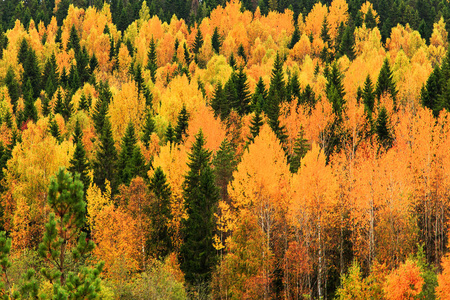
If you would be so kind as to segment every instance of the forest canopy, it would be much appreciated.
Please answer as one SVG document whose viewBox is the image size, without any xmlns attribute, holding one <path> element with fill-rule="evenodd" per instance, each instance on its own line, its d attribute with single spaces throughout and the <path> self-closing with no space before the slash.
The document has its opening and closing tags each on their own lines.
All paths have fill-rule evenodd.
<svg viewBox="0 0 450 300">
<path fill-rule="evenodd" d="M 450 255 L 448 249 L 450 206 L 450 64 L 449 44 L 450 6 L 447 1 L 428 0 L 324 1 L 261 0 L 257 1 L 184 0 L 116 1 L 4 1 L 0 2 L 0 235 L 1 295 L 6 299 L 98 299 L 279 299 L 450 299 Z"/>
</svg>

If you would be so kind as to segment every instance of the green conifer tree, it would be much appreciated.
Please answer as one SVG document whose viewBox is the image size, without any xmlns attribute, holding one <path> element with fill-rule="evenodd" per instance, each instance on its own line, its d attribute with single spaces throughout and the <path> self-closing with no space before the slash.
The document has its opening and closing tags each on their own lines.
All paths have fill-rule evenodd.
<svg viewBox="0 0 450 300">
<path fill-rule="evenodd" d="M 151 224 L 154 224 L 151 236 L 151 242 L 148 243 L 150 250 L 149 252 L 154 254 L 159 258 L 163 258 L 169 254 L 173 249 L 173 245 L 168 224 L 172 217 L 170 206 L 171 202 L 171 190 L 164 173 L 160 166 L 154 172 L 153 176 L 150 180 L 149 186 L 155 196 L 153 201 L 150 206 L 150 216 Z"/>
<path fill-rule="evenodd" d="M 185 105 L 183 104 L 182 108 L 178 116 L 177 120 L 177 124 L 174 130 L 175 138 L 175 142 L 177 143 L 181 143 L 183 138 L 183 137 L 187 136 L 187 132 L 188 126 L 189 116 L 186 109 Z"/>
<path fill-rule="evenodd" d="M 148 147 L 149 147 L 150 137 L 151 139 L 151 134 L 155 132 L 155 126 L 153 118 L 150 112 L 147 112 L 146 120 L 144 125 L 142 138 L 141 139 L 145 146 Z"/>
<path fill-rule="evenodd" d="M 211 278 L 211 272 L 216 263 L 216 251 L 213 246 L 213 237 L 215 226 L 214 215 L 219 197 L 218 191 L 215 185 L 215 180 L 210 161 L 211 157 L 211 152 L 205 148 L 205 140 L 201 131 L 195 136 L 195 140 L 190 154 L 188 163 L 189 169 L 188 173 L 185 177 L 184 188 L 184 195 L 187 215 L 189 217 L 183 221 L 183 232 L 184 242 L 181 247 L 180 252 L 180 266 L 185 275 L 187 283 L 191 286 L 201 285 L 209 282 Z"/>
<path fill-rule="evenodd" d="M 89 163 L 86 156 L 86 152 L 83 145 L 82 140 L 82 132 L 81 127 L 77 119 L 73 136 L 73 141 L 76 147 L 75 148 L 74 154 L 70 162 L 70 167 L 67 169 L 73 174 L 80 174 L 80 179 L 83 184 L 84 198 L 85 200 L 86 192 L 90 184 L 90 178 L 88 173 L 90 168 Z"/>
<path fill-rule="evenodd" d="M 128 185 L 131 181 L 131 179 L 135 177 L 135 167 L 133 163 L 133 156 L 135 151 L 137 140 L 135 134 L 134 126 L 131 121 L 127 126 L 125 134 L 122 140 L 121 149 L 120 153 L 117 167 L 118 173 L 118 180 L 119 184 L 123 184 Z"/>
<path fill-rule="evenodd" d="M 362 96 L 365 107 L 365 111 L 370 117 L 374 109 L 375 102 L 375 98 L 374 87 L 369 74 L 367 76 L 364 84 L 364 88 L 362 92 Z"/>
<path fill-rule="evenodd" d="M 212 47 L 216 54 L 218 54 L 220 53 L 220 49 L 222 45 L 222 38 L 220 35 L 217 27 L 215 27 L 214 32 L 211 39 Z"/>
<path fill-rule="evenodd" d="M 194 54 L 198 54 L 203 44 L 203 37 L 201 32 L 199 28 L 198 29 L 195 38 L 192 51 L 193 49 Z"/>
<path fill-rule="evenodd" d="M 165 134 L 165 138 L 167 143 L 175 143 L 175 133 L 171 123 L 170 122 L 166 130 Z"/>
<path fill-rule="evenodd" d="M 150 42 L 149 50 L 147 54 L 148 58 L 147 69 L 150 70 L 150 73 L 153 84 L 154 82 L 155 84 L 156 80 L 157 60 L 156 47 L 153 37 L 152 38 Z"/>
<path fill-rule="evenodd" d="M 300 39 L 300 32 L 297 24 L 295 24 L 295 28 L 293 34 L 291 38 L 291 40 L 288 46 L 289 49 L 293 49 L 293 48 L 295 45 Z"/>
<path fill-rule="evenodd" d="M 220 190 L 220 198 L 225 201 L 229 200 L 227 188 L 229 183 L 233 177 L 233 173 L 236 169 L 238 162 L 239 162 L 236 153 L 235 148 L 226 137 L 222 142 L 213 159 L 214 172 L 216 181 L 216 185 Z"/>
<path fill-rule="evenodd" d="M 118 157 L 117 152 L 112 134 L 111 124 L 110 123 L 109 118 L 105 117 L 103 127 L 99 137 L 100 144 L 95 156 L 95 160 L 93 164 L 94 176 L 93 180 L 96 185 L 104 192 L 106 191 L 105 179 L 109 181 L 111 185 L 111 190 L 112 194 L 115 194 L 117 186 L 117 182 L 116 178 L 117 170 L 116 166 Z"/>
<path fill-rule="evenodd" d="M 398 92 L 396 88 L 396 86 L 393 80 L 393 75 L 389 65 L 389 63 L 387 59 L 385 59 L 382 67 L 379 74 L 376 86 L 376 89 L 375 93 L 378 99 L 384 94 L 382 93 L 389 93 L 391 96 L 394 102 L 394 107 L 396 104 L 396 97 Z"/>
<path fill-rule="evenodd" d="M 13 110 L 13 113 L 16 113 L 17 107 L 17 103 L 20 95 L 19 92 L 19 84 L 15 77 L 14 71 L 12 67 L 10 66 L 6 74 L 4 81 L 7 87 L 8 91 L 10 97 Z"/>
<path fill-rule="evenodd" d="M 308 143 L 307 139 L 304 138 L 304 132 L 303 127 L 301 127 L 297 137 L 296 137 L 294 145 L 293 153 L 289 160 L 291 173 L 297 173 L 301 163 L 301 159 L 305 156 L 310 147 L 309 143 Z"/>
<path fill-rule="evenodd" d="M 83 200 L 83 184 L 79 179 L 78 175 L 73 176 L 62 167 L 51 180 L 48 195 L 48 203 L 52 211 L 49 216 L 49 220 L 45 227 L 43 240 L 38 249 L 39 256 L 48 262 L 48 267 L 41 268 L 41 274 L 53 285 L 54 299 L 76 299 L 92 299 L 97 298 L 100 291 L 100 285 L 101 281 L 99 276 L 104 265 L 101 261 L 95 268 L 77 267 L 80 261 L 86 259 L 89 253 L 94 249 L 95 245 L 91 240 L 87 240 L 86 235 L 81 229 L 85 222 L 85 218 L 86 204 Z M 79 269 L 76 273 L 70 270 L 75 268 Z M 74 245 L 70 249 L 70 245 Z"/>
</svg>

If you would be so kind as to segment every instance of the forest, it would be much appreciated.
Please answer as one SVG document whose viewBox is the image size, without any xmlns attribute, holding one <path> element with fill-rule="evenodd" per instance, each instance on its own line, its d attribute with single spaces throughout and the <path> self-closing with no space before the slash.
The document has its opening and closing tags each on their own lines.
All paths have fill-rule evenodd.
<svg viewBox="0 0 450 300">
<path fill-rule="evenodd" d="M 304 0 L 195 0 L 27 1 L 0 1 L 0 299 L 421 299 L 450 299 L 450 253 L 449 249 L 450 191 L 450 58 L 448 38 L 450 27 L 450 2 L 431 0 L 322 1 Z"/>
</svg>

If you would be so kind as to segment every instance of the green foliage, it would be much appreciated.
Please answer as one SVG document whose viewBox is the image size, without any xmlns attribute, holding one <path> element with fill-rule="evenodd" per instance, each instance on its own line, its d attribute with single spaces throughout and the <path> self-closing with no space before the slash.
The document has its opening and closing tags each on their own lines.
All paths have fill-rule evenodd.
<svg viewBox="0 0 450 300">
<path fill-rule="evenodd" d="M 301 164 L 301 159 L 305 156 L 307 152 L 310 148 L 310 146 L 308 142 L 304 137 L 304 132 L 303 127 L 301 127 L 296 139 L 295 140 L 294 149 L 292 156 L 291 156 L 289 161 L 290 165 L 290 171 L 293 173 L 297 173 L 299 168 Z"/>
<path fill-rule="evenodd" d="M 222 200 L 226 200 L 229 198 L 227 188 L 229 183 L 233 177 L 233 173 L 236 169 L 237 165 L 239 161 L 236 156 L 236 152 L 232 144 L 225 138 L 222 142 L 213 159 L 212 164 L 214 167 L 214 172 L 216 181 L 216 186 L 220 188 L 220 197 Z"/>
<path fill-rule="evenodd" d="M 109 118 L 105 118 L 103 129 L 100 134 L 99 139 L 100 143 L 93 164 L 94 176 L 93 180 L 96 185 L 104 192 L 106 191 L 106 186 L 105 181 L 108 180 L 111 185 L 111 189 L 112 193 L 115 193 L 117 186 L 117 182 L 116 178 L 117 170 L 116 166 L 118 157 L 113 138 L 111 126 Z"/>
<path fill-rule="evenodd" d="M 367 299 L 367 293 L 368 287 L 362 277 L 362 273 L 358 261 L 354 260 L 348 271 L 348 274 L 341 274 L 341 284 L 336 293 L 337 295 L 336 299 L 341 300 L 360 300 Z"/>
<path fill-rule="evenodd" d="M 153 38 L 153 36 L 150 42 L 149 49 L 149 50 L 147 54 L 148 58 L 147 69 L 150 70 L 150 73 L 152 81 L 154 84 L 156 81 L 157 59 L 156 48 L 155 42 Z"/>
<path fill-rule="evenodd" d="M 13 110 L 13 113 L 16 113 L 18 98 L 19 100 L 19 84 L 15 77 L 14 71 L 10 65 L 6 74 L 4 81 L 7 87 L 8 91 L 10 97 Z"/>
<path fill-rule="evenodd" d="M 149 240 L 148 246 L 151 253 L 157 257 L 162 258 L 166 257 L 173 249 L 170 231 L 168 224 L 172 217 L 170 208 L 171 194 L 171 190 L 164 173 L 162 169 L 159 166 L 155 171 L 153 176 L 150 180 L 149 186 L 155 196 L 149 208 L 149 214 L 152 226 L 153 227 L 151 237 Z"/>
<path fill-rule="evenodd" d="M 222 38 L 219 33 L 217 27 L 215 27 L 214 32 L 211 39 L 212 47 L 216 54 L 219 54 L 221 46 L 222 46 Z"/>
<path fill-rule="evenodd" d="M 372 113 L 374 109 L 375 102 L 375 98 L 374 87 L 369 74 L 367 76 L 364 84 L 364 88 L 362 92 L 362 98 L 365 106 L 365 110 L 367 115 L 371 116 Z"/>
<path fill-rule="evenodd" d="M 86 152 L 83 145 L 82 140 L 82 133 L 80 125 L 78 119 L 76 122 L 75 129 L 73 137 L 73 141 L 76 146 L 73 157 L 70 161 L 70 167 L 67 169 L 73 174 L 79 174 L 80 180 L 83 184 L 84 195 L 86 195 L 86 192 L 90 184 L 90 177 L 88 173 L 90 168 L 89 163 L 86 156 Z"/>
<path fill-rule="evenodd" d="M 192 51 L 193 49 L 194 54 L 198 54 L 201 47 L 202 47 L 203 43 L 203 38 L 202 33 L 198 27 L 194 42 Z"/>
<path fill-rule="evenodd" d="M 150 137 L 151 139 L 151 134 L 155 132 L 155 124 L 152 116 L 150 112 L 147 112 L 146 120 L 144 125 L 142 138 L 141 139 L 145 146 L 148 147 L 149 147 Z"/>
<path fill-rule="evenodd" d="M 43 239 L 39 246 L 38 252 L 40 256 L 49 262 L 50 266 L 42 268 L 40 272 L 46 278 L 53 284 L 54 290 L 54 299 L 77 299 L 86 298 L 93 299 L 97 298 L 100 287 L 100 280 L 99 275 L 103 267 L 103 263 L 100 263 L 94 268 L 81 267 L 77 272 L 69 271 L 79 259 L 84 259 L 95 247 L 94 243 L 86 238 L 86 234 L 81 232 L 81 227 L 84 226 L 86 205 L 83 199 L 83 185 L 79 178 L 78 174 L 74 177 L 62 167 L 53 178 L 52 177 L 48 193 L 48 203 L 52 211 L 49 216 L 49 220 L 45 227 Z M 78 241 L 72 249 L 67 248 L 78 237 Z M 67 260 L 70 256 L 71 261 Z"/>
<path fill-rule="evenodd" d="M 393 75 L 389 65 L 389 60 L 385 59 L 382 67 L 379 74 L 377 82 L 376 87 L 375 93 L 378 98 L 378 99 L 385 93 L 389 93 L 393 100 L 395 106 L 396 104 L 396 97 L 398 92 L 396 88 L 396 86 L 393 80 Z"/>
<path fill-rule="evenodd" d="M 288 46 L 289 49 L 292 49 L 295 45 L 300 39 L 300 32 L 298 26 L 298 24 L 296 24 L 295 27 L 293 34 L 291 38 L 291 40 Z"/>
<path fill-rule="evenodd" d="M 392 134 L 391 132 L 389 116 L 387 111 L 385 107 L 384 106 L 380 109 L 376 123 L 376 128 L 375 128 L 378 138 L 379 143 L 386 149 L 390 148 L 392 146 L 393 140 Z"/>
<path fill-rule="evenodd" d="M 134 177 L 139 175 L 145 178 L 145 163 L 139 148 L 137 144 L 137 139 L 136 137 L 133 123 L 130 122 L 127 127 L 125 134 L 122 140 L 121 150 L 117 166 L 117 176 L 118 184 L 122 184 L 129 185 L 131 181 Z"/>
<path fill-rule="evenodd" d="M 219 197 L 218 190 L 215 184 L 214 174 L 210 164 L 211 152 L 204 148 L 205 141 L 201 130 L 195 137 L 195 141 L 192 147 L 188 162 L 189 170 L 185 177 L 184 186 L 184 194 L 186 210 L 188 217 L 183 223 L 183 243 L 180 250 L 180 256 L 181 268 L 189 285 L 195 286 L 210 282 L 211 277 L 211 273 L 216 261 L 216 251 L 213 245 L 213 237 L 215 225 L 214 215 Z"/>
<path fill-rule="evenodd" d="M 185 105 L 184 104 L 178 116 L 177 123 L 177 125 L 174 130 L 175 140 L 176 143 L 181 143 L 184 137 L 188 136 L 187 135 L 189 116 L 186 109 Z"/>
</svg>

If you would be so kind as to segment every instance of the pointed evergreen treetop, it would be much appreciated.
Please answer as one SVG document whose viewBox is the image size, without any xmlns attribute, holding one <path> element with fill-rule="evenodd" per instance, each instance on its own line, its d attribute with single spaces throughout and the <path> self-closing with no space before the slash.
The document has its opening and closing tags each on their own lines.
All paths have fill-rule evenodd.
<svg viewBox="0 0 450 300">
<path fill-rule="evenodd" d="M 203 38 L 202 34 L 200 30 L 200 28 L 197 29 L 197 34 L 196 34 L 193 46 L 193 52 L 196 54 L 198 54 L 203 44 Z"/>
</svg>

